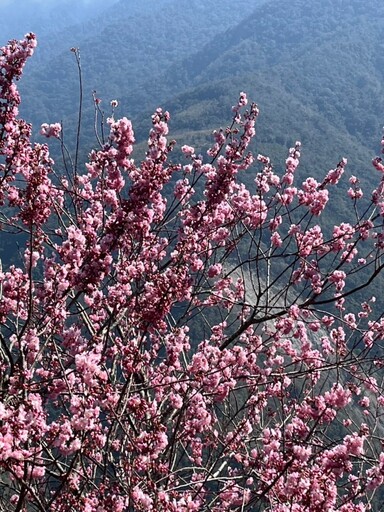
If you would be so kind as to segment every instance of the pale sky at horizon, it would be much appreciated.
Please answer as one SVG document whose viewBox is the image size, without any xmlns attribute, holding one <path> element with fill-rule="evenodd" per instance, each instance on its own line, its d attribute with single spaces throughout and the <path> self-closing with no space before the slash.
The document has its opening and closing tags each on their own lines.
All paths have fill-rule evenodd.
<svg viewBox="0 0 384 512">
<path fill-rule="evenodd" d="M 41 5 L 48 4 L 56 4 L 56 5 L 61 1 L 59 0 L 28 0 L 28 3 L 37 3 Z M 15 8 L 16 7 L 20 4 L 20 1 L 14 0 L 0 0 L 0 7 L 3 6 L 8 6 L 14 4 Z M 90 3 L 94 0 L 77 0 L 77 2 L 84 3 Z"/>
<path fill-rule="evenodd" d="M 71 0 L 12 0 L 0 0 L 0 7 L 13 7 L 16 9 L 20 8 L 20 4 L 26 4 L 26 2 L 29 4 L 37 4 L 40 8 L 46 6 L 52 7 L 54 5 L 58 6 L 58 5 L 67 3 Z M 77 0 L 76 4 L 80 4 L 87 5 L 92 4 L 93 0 Z M 107 4 L 116 2 L 119 0 L 103 0 Z M 102 1 L 97 4 L 103 3 Z"/>
<path fill-rule="evenodd" d="M 28 32 L 34 32 L 38 38 L 40 51 L 44 46 L 44 40 L 48 43 L 49 39 L 48 34 L 64 30 L 68 27 L 73 27 L 79 23 L 85 23 L 89 20 L 101 15 L 104 11 L 109 9 L 120 0 L 0 0 L 0 48 L 10 40 L 14 39 L 19 40 Z M 69 46 L 73 46 L 72 39 Z"/>
</svg>

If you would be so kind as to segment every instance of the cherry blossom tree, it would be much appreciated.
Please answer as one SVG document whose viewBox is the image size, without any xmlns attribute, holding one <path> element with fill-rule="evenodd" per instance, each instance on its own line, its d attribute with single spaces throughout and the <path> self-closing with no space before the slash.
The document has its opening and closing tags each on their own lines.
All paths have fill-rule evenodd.
<svg viewBox="0 0 384 512">
<path fill-rule="evenodd" d="M 23 41 L 12 41 L 0 50 L 0 227 L 18 240 L 22 260 L 13 266 L 4 262 L 0 277 L 0 449 L 1 509 L 9 511 L 69 512 L 186 511 L 360 512 L 378 509 L 384 477 L 383 430 L 383 360 L 384 318 L 375 310 L 369 287 L 383 269 L 384 225 L 383 179 L 377 174 L 376 190 L 363 196 L 357 177 L 349 177 L 350 216 L 343 222 L 322 226 L 322 214 L 330 200 L 336 200 L 347 162 L 343 158 L 320 182 L 310 177 L 300 184 L 295 176 L 300 157 L 300 142 L 293 144 L 281 173 L 276 171 L 268 157 L 249 152 L 259 108 L 241 92 L 230 127 L 213 132 L 214 142 L 204 158 L 189 146 L 183 146 L 180 164 L 169 158 L 176 142 L 167 139 L 169 114 L 158 108 L 152 117 L 146 156 L 140 164 L 133 161 L 134 131 L 128 118 L 108 118 L 109 136 L 90 152 L 88 164 L 65 167 L 51 158 L 47 144 L 31 143 L 32 127 L 17 115 L 20 98 L 15 84 L 37 43 L 34 34 L 28 34 Z M 60 124 L 42 125 L 41 134 L 62 142 Z M 384 177 L 384 164 L 376 157 L 373 165 Z M 244 185 L 245 176 L 254 176 L 252 188 Z M 355 297 L 365 297 L 358 306 Z"/>
</svg>

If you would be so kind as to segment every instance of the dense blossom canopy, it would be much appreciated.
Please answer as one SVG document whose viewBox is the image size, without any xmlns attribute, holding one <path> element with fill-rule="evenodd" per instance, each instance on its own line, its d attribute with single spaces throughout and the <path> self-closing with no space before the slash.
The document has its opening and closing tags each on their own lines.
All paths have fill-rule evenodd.
<svg viewBox="0 0 384 512">
<path fill-rule="evenodd" d="M 22 42 L 13 41 L 0 50 L 0 172 L 1 228 L 23 238 L 22 261 L 12 264 L 4 262 L 0 277 L 0 469 L 2 509 L 12 511 L 68 512 L 181 511 L 361 512 L 378 508 L 384 479 L 383 428 L 383 358 L 384 318 L 373 314 L 374 298 L 369 295 L 369 286 L 382 270 L 384 197 L 382 177 L 366 204 L 357 177 L 350 177 L 351 216 L 330 228 L 322 226 L 321 217 L 348 165 L 344 158 L 320 182 L 310 177 L 300 184 L 295 177 L 302 147 L 297 141 L 290 150 L 283 172 L 276 172 L 269 158 L 249 152 L 259 108 L 242 93 L 234 108 L 232 125 L 214 132 L 214 143 L 204 158 L 186 144 L 179 164 L 170 163 L 169 156 L 176 142 L 167 140 L 169 113 L 159 109 L 153 115 L 146 156 L 140 164 L 132 160 L 135 140 L 132 124 L 127 118 L 109 118 L 109 137 L 90 153 L 85 167 L 54 164 L 47 145 L 31 143 L 31 126 L 18 117 L 19 95 L 15 84 L 36 44 L 36 37 L 29 33 Z M 61 140 L 61 124 L 43 124 L 40 134 Z M 246 188 L 241 176 L 254 175 L 253 187 Z M 373 159 L 374 168 L 383 173 L 381 158 Z M 348 299 L 368 295 L 358 306 Z"/>
</svg>

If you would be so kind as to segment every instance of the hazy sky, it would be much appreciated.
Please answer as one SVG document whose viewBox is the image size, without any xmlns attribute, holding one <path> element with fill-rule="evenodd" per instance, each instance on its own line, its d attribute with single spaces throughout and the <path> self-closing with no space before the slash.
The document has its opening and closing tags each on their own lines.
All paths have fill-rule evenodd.
<svg viewBox="0 0 384 512">
<path fill-rule="evenodd" d="M 39 6 L 40 9 L 46 6 L 48 7 L 64 5 L 70 3 L 70 0 L 0 0 L 0 8 L 5 7 L 9 10 L 9 9 L 13 9 L 16 11 L 20 9 L 20 5 L 28 6 L 29 7 L 34 4 Z M 79 5 L 89 5 L 93 3 L 100 5 L 104 3 L 107 5 L 113 3 L 118 0 L 99 0 L 95 3 L 95 0 L 77 0 L 72 4 Z"/>
<path fill-rule="evenodd" d="M 60 0 L 28 0 L 28 4 L 34 4 L 32 3 L 38 4 L 41 6 L 47 5 L 48 4 L 53 5 L 51 4 L 56 4 L 56 5 L 60 4 Z M 13 4 L 16 9 L 20 3 L 24 3 L 19 0 L 0 0 L 0 7 L 6 6 L 8 7 Z M 77 0 L 76 4 L 77 3 L 89 4 L 94 0 Z"/>
</svg>

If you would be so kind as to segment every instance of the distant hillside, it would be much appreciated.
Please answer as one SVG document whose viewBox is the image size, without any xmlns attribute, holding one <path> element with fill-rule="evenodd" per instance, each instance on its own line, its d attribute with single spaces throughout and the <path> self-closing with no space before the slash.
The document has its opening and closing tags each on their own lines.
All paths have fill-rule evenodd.
<svg viewBox="0 0 384 512">
<path fill-rule="evenodd" d="M 166 89 L 171 90 L 174 83 L 189 84 L 189 90 L 173 96 L 169 95 L 166 105 L 173 115 L 173 128 L 187 137 L 193 133 L 214 128 L 225 119 L 228 123 L 229 107 L 235 100 L 239 90 L 245 89 L 253 100 L 257 101 L 261 109 L 258 134 L 258 142 L 262 149 L 280 158 L 297 137 L 303 142 L 303 165 L 305 173 L 313 172 L 316 176 L 327 170 L 327 166 L 335 165 L 341 156 L 349 157 L 349 172 L 359 173 L 363 179 L 371 181 L 378 179 L 369 165 L 370 159 L 378 150 L 384 116 L 384 25 L 378 21 L 384 17 L 384 4 L 378 0 L 369 0 L 363 3 L 359 0 L 274 0 L 266 3 L 229 30 L 216 36 L 199 51 L 171 69 Z"/>
<path fill-rule="evenodd" d="M 95 89 L 108 116 L 110 111 L 109 100 L 117 98 L 120 104 L 116 115 L 126 115 L 134 120 L 138 142 L 145 140 L 150 123 L 150 113 L 160 103 L 170 110 L 172 135 L 184 142 L 190 141 L 205 147 L 211 130 L 230 121 L 230 108 L 241 89 L 247 91 L 250 98 L 259 104 L 261 111 L 258 127 L 257 150 L 271 155 L 281 166 L 288 147 L 298 138 L 303 144 L 302 176 L 312 173 L 319 177 L 343 156 L 349 157 L 348 173 L 358 173 L 364 181 L 374 183 L 377 178 L 369 163 L 378 149 L 381 127 L 384 123 L 384 26 L 380 22 L 384 15 L 384 4 L 379 0 L 273 0 L 238 1 L 188 0 L 142 0 L 120 0 L 101 15 L 95 15 L 52 36 L 48 44 L 43 38 L 40 50 L 28 65 L 20 86 L 24 101 L 21 113 L 36 124 L 64 119 L 67 136 L 71 133 L 77 111 L 78 83 L 76 64 L 69 50 L 71 46 L 80 46 L 84 81 L 85 119 L 83 134 L 83 151 L 84 157 L 93 141 L 91 91 Z M 347 208 L 346 198 L 335 204 L 335 210 Z"/>
<path fill-rule="evenodd" d="M 252 82 L 257 96 L 259 84 L 269 85 L 275 90 L 269 103 L 274 104 L 281 90 L 282 97 L 285 93 L 296 98 L 302 105 L 326 118 L 329 125 L 344 129 L 350 134 L 359 138 L 370 148 L 377 147 L 378 131 L 383 123 L 384 111 L 384 45 L 383 41 L 384 25 L 378 22 L 384 15 L 384 4 L 378 0 L 369 0 L 362 4 L 360 0 L 311 0 L 273 0 L 258 8 L 248 17 L 225 33 L 215 37 L 202 50 L 175 67 L 168 75 L 173 78 L 168 82 L 168 88 L 178 81 L 195 86 L 212 85 L 212 81 L 236 79 L 236 85 L 243 79 L 246 84 Z M 292 113 L 292 106 L 288 103 L 285 110 Z M 257 97 L 257 101 L 266 108 L 266 104 Z"/>
<path fill-rule="evenodd" d="M 107 103 L 114 98 L 122 99 L 121 106 L 124 112 L 130 116 L 152 106 L 156 101 L 167 96 L 167 85 L 161 83 L 170 67 L 198 51 L 216 35 L 229 28 L 251 13 L 255 5 L 260 5 L 264 0 L 255 0 L 252 4 L 245 0 L 238 0 L 235 7 L 232 1 L 224 0 L 219 3 L 209 0 L 176 0 L 141 0 L 120 0 L 100 16 L 96 16 L 53 35 L 48 43 L 41 37 L 41 48 L 26 69 L 21 88 L 25 101 L 22 113 L 36 124 L 72 115 L 77 108 L 75 99 L 78 94 L 77 71 L 73 56 L 68 50 L 73 46 L 80 47 L 84 80 L 84 94 L 90 106 L 91 91 L 95 90 Z M 185 88 L 187 84 L 180 84 L 179 91 Z M 57 53 L 51 53 L 57 45 Z"/>
</svg>

